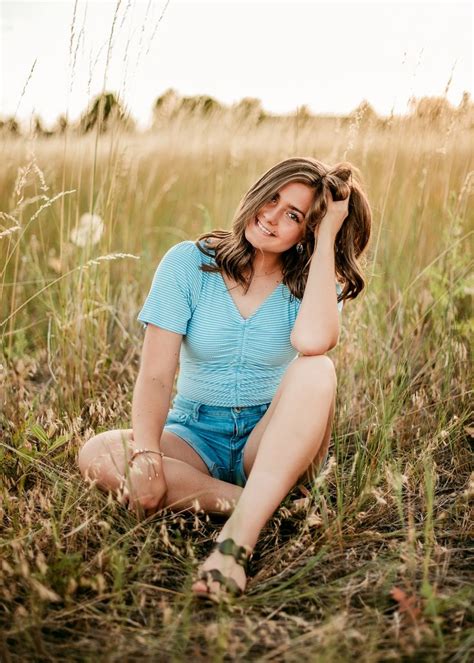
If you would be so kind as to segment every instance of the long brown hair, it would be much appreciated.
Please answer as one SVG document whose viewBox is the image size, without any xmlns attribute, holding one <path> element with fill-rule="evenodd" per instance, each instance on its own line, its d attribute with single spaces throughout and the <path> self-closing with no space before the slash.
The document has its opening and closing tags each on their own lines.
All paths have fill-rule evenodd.
<svg viewBox="0 0 474 663">
<path fill-rule="evenodd" d="M 303 251 L 299 254 L 294 246 L 281 254 L 283 282 L 295 297 L 302 300 L 315 244 L 314 232 L 327 211 L 326 193 L 328 188 L 335 201 L 342 200 L 350 194 L 348 214 L 336 236 L 335 243 L 335 267 L 337 280 L 343 285 L 337 301 L 356 298 L 365 286 L 364 274 L 358 260 L 368 243 L 370 236 L 372 215 L 369 203 L 360 183 L 360 173 L 350 162 L 341 162 L 331 167 L 311 157 L 292 157 L 278 163 L 264 173 L 241 199 L 232 222 L 232 231 L 217 229 L 200 235 L 194 243 L 205 255 L 213 257 L 215 264 L 203 264 L 201 270 L 208 272 L 224 272 L 228 277 L 242 285 L 246 293 L 254 275 L 253 263 L 256 250 L 245 237 L 245 229 L 250 219 L 254 217 L 262 206 L 269 201 L 278 190 L 290 182 L 299 182 L 314 188 L 314 199 L 305 219 L 304 235 L 302 239 Z M 209 240 L 216 240 L 211 247 L 200 246 L 203 239 L 209 246 Z"/>
</svg>

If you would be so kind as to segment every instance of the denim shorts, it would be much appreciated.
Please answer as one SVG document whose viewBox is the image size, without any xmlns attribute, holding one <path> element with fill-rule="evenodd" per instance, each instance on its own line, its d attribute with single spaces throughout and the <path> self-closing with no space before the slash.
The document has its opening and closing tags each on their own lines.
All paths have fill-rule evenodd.
<svg viewBox="0 0 474 663">
<path fill-rule="evenodd" d="M 244 470 L 243 457 L 244 447 L 251 432 L 269 407 L 270 403 L 251 406 L 234 407 L 218 406 L 212 406 L 188 399 L 177 393 L 174 399 L 163 429 L 173 433 L 182 439 L 199 455 L 206 465 L 212 477 L 241 486 L 245 485 L 247 478 Z"/>
</svg>

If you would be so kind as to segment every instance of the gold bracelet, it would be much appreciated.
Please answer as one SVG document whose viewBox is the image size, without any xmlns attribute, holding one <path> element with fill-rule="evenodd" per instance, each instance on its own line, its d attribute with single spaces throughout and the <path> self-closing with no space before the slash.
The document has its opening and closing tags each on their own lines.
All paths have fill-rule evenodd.
<svg viewBox="0 0 474 663">
<path fill-rule="evenodd" d="M 137 456 L 144 453 L 154 453 L 159 455 L 163 458 L 165 454 L 161 451 L 159 451 L 148 449 L 143 449 L 136 449 L 133 451 L 128 463 L 130 467 L 133 461 L 136 457 Z"/>
<path fill-rule="evenodd" d="M 166 456 L 165 455 L 162 451 L 158 451 L 149 449 L 135 449 L 132 454 L 128 462 L 129 467 L 131 467 L 134 460 L 138 455 L 145 453 L 154 453 L 159 455 L 162 457 Z M 158 476 L 156 470 L 157 469 L 153 466 L 154 468 L 154 472 L 156 478 Z M 149 476 L 148 477 L 148 478 L 151 482 L 152 478 L 153 477 Z"/>
</svg>

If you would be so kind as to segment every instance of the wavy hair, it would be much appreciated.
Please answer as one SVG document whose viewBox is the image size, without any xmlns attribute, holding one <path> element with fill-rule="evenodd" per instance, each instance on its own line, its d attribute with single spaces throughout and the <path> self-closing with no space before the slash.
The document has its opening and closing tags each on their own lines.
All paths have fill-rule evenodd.
<svg viewBox="0 0 474 663">
<path fill-rule="evenodd" d="M 335 238 L 335 274 L 342 287 L 338 300 L 355 299 L 366 285 L 359 259 L 367 245 L 370 237 L 372 215 L 369 203 L 361 185 L 359 171 L 349 162 L 338 163 L 332 167 L 310 157 L 292 157 L 279 162 L 268 170 L 259 178 L 242 198 L 234 216 L 231 230 L 216 229 L 200 235 L 194 242 L 201 252 L 214 258 L 214 264 L 202 264 L 201 269 L 207 272 L 224 272 L 229 278 L 242 285 L 246 293 L 254 275 L 253 263 L 256 250 L 245 237 L 245 229 L 248 223 L 279 189 L 292 182 L 299 182 L 314 188 L 314 198 L 304 222 L 303 251 L 298 253 L 295 245 L 281 254 L 283 282 L 297 299 L 302 299 L 307 281 L 310 264 L 315 245 L 315 231 L 327 211 L 326 192 L 330 191 L 335 201 L 342 200 L 350 194 L 348 214 Z M 207 247 L 200 246 L 203 239 Z"/>
</svg>

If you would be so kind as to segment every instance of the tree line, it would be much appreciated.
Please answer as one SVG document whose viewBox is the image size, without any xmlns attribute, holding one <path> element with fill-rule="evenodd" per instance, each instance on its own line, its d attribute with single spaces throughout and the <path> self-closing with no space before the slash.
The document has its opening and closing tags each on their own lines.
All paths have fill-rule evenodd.
<svg viewBox="0 0 474 663">
<path fill-rule="evenodd" d="M 240 123 L 255 126 L 266 121 L 280 119 L 284 117 L 266 112 L 258 98 L 246 97 L 228 107 L 209 95 L 182 96 L 173 89 L 168 89 L 154 101 L 152 112 L 152 130 L 159 130 L 178 118 L 185 119 L 191 117 L 220 119 L 230 117 Z M 46 137 L 63 134 L 68 131 L 80 134 L 86 134 L 94 130 L 104 132 L 115 126 L 131 132 L 136 131 L 136 124 L 133 118 L 117 95 L 112 92 L 105 92 L 94 97 L 88 107 L 76 122 L 70 122 L 66 115 L 60 115 L 52 129 L 46 129 L 40 117 L 34 115 L 28 132 L 37 136 Z M 459 118 L 466 128 L 474 128 L 474 105 L 470 93 L 464 92 L 459 106 L 454 106 L 444 97 L 438 96 L 411 98 L 409 102 L 407 118 L 422 124 L 438 127 Z M 364 100 L 352 112 L 345 116 L 340 116 L 343 122 L 356 122 L 360 125 L 384 127 L 391 119 L 379 116 L 369 102 Z M 23 129 L 15 117 L 9 117 L 4 119 L 0 118 L 0 132 L 18 136 L 22 135 Z M 306 105 L 302 105 L 290 116 L 302 124 L 326 117 L 319 115 L 314 115 Z"/>
</svg>

